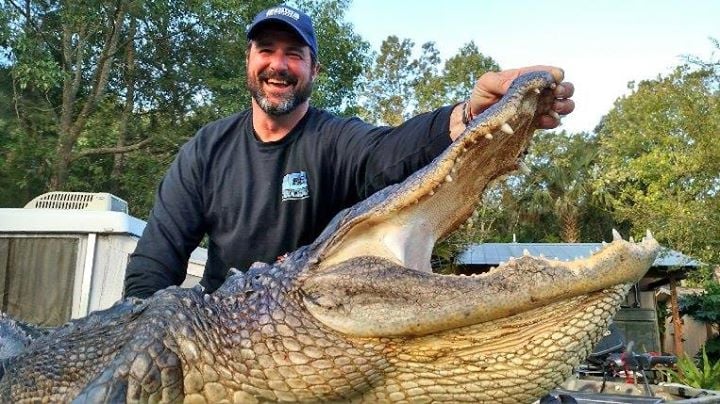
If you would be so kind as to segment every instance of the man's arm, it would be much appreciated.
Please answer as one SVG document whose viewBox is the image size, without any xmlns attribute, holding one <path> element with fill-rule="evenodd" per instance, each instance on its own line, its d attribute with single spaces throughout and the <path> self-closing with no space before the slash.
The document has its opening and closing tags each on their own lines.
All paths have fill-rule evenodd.
<svg viewBox="0 0 720 404">
<path fill-rule="evenodd" d="M 148 297 L 158 290 L 182 283 L 186 276 L 188 259 L 192 251 L 197 247 L 205 232 L 205 224 L 201 189 L 202 179 L 197 159 L 196 142 L 191 141 L 182 148 L 159 186 L 151 214 L 143 234 L 130 258 L 125 274 L 124 297 Z"/>
<path fill-rule="evenodd" d="M 551 129 L 559 126 L 561 117 L 570 113 L 574 110 L 574 101 L 570 99 L 574 92 L 573 83 L 563 82 L 564 74 L 562 69 L 550 66 L 531 66 L 522 68 L 505 70 L 498 72 L 487 72 L 478 79 L 468 100 L 469 113 L 473 116 L 477 116 L 499 100 L 507 91 L 514 80 L 524 73 L 541 70 L 550 72 L 555 79 L 557 85 L 553 91 L 556 99 L 551 108 L 554 114 L 543 115 L 539 117 L 539 127 L 545 129 Z M 462 133 L 465 128 L 463 121 L 465 103 L 460 103 L 453 109 L 450 119 L 450 136 L 453 141 Z"/>
</svg>

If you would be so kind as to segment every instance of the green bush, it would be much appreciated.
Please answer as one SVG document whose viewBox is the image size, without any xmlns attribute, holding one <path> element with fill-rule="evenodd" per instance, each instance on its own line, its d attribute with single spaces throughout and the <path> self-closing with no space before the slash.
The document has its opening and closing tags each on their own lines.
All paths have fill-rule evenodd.
<svg viewBox="0 0 720 404">
<path fill-rule="evenodd" d="M 696 388 L 716 390 L 720 390 L 720 360 L 713 363 L 709 360 L 704 346 L 701 360 L 697 361 L 686 355 L 680 356 L 676 366 L 676 370 L 668 370 L 666 371 L 671 381 L 681 383 Z"/>
</svg>

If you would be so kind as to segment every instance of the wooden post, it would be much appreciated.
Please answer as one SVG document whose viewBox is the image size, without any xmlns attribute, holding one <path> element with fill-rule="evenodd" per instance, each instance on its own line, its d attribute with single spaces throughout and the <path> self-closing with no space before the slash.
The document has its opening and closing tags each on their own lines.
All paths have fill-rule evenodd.
<svg viewBox="0 0 720 404">
<path fill-rule="evenodd" d="M 685 355 L 682 338 L 683 336 L 683 330 L 681 318 L 679 313 L 677 289 L 677 280 L 672 274 L 670 277 L 671 305 L 671 309 L 673 329 L 673 346 L 675 355 L 679 357 Z"/>
</svg>

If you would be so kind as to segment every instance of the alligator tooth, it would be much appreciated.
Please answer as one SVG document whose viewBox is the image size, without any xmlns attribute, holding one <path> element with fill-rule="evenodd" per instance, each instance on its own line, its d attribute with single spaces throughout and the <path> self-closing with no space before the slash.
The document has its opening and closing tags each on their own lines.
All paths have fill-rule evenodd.
<svg viewBox="0 0 720 404">
<path fill-rule="evenodd" d="M 650 230 L 648 229 L 647 228 L 645 238 L 649 240 L 652 240 L 653 238 L 653 236 Z"/>
<path fill-rule="evenodd" d="M 629 242 L 634 243 L 634 239 L 631 235 L 629 238 Z"/>
<path fill-rule="evenodd" d="M 500 128 L 502 132 L 506 133 L 504 134 L 513 135 L 514 133 L 514 132 L 511 126 L 507 123 L 503 123 Z"/>
<path fill-rule="evenodd" d="M 550 85 L 550 89 L 554 90 L 557 86 L 557 84 L 555 83 L 551 83 Z"/>
<path fill-rule="evenodd" d="M 530 256 L 530 252 L 526 249 L 524 249 L 523 252 L 523 256 Z"/>
<path fill-rule="evenodd" d="M 430 190 L 428 194 L 429 195 L 431 196 L 435 194 L 435 191 L 434 190 Z"/>
<path fill-rule="evenodd" d="M 545 258 L 544 254 L 540 253 L 542 254 L 539 254 L 540 259 L 541 258 Z"/>
<path fill-rule="evenodd" d="M 616 229 L 613 229 L 612 232 L 613 237 L 613 241 L 621 241 L 622 239 L 621 235 L 619 233 Z"/>
<path fill-rule="evenodd" d="M 548 112 L 548 116 L 549 115 L 555 119 L 560 120 L 561 118 L 559 114 L 555 111 L 551 110 Z"/>
<path fill-rule="evenodd" d="M 489 133 L 484 136 L 484 137 L 489 140 L 492 140 L 493 139 L 493 135 L 490 133 Z"/>
<path fill-rule="evenodd" d="M 515 257 L 511 257 L 513 256 L 509 257 L 508 260 L 509 262 L 513 262 L 515 259 Z"/>
<path fill-rule="evenodd" d="M 445 182 L 452 182 L 453 180 L 451 176 L 449 175 L 448 174 L 445 178 Z"/>
<path fill-rule="evenodd" d="M 607 242 L 603 241 L 602 240 L 602 245 L 603 247 L 607 246 Z"/>
<path fill-rule="evenodd" d="M 540 94 L 541 92 L 542 91 L 538 88 L 534 88 L 533 90 L 536 94 Z"/>
</svg>

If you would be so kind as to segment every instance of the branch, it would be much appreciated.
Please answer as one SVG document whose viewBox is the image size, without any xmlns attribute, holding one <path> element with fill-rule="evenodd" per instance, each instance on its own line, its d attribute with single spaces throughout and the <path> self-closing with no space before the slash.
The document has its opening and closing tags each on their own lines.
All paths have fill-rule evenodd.
<svg viewBox="0 0 720 404">
<path fill-rule="evenodd" d="M 147 138 L 139 142 L 128 146 L 115 147 L 109 147 L 89 149 L 84 150 L 73 154 L 70 160 L 74 161 L 80 158 L 85 157 L 92 155 L 113 154 L 123 154 L 138 150 L 147 146 L 150 142 L 152 138 Z"/>
<path fill-rule="evenodd" d="M 58 50 L 56 46 L 55 47 L 48 37 L 33 20 L 31 13 L 30 2 L 31 1 L 27 0 L 24 9 L 18 4 L 12 0 L 8 0 L 8 3 L 16 9 L 25 19 L 25 25 L 31 27 L 42 39 L 49 48 L 57 54 L 61 54 L 60 50 Z"/>
<path fill-rule="evenodd" d="M 93 113 L 104 93 L 114 58 L 120 33 L 120 27 L 123 21 L 125 13 L 124 3 L 115 10 L 114 20 L 108 21 L 112 24 L 99 59 L 99 64 L 94 75 L 92 87 L 88 96 L 85 101 L 81 110 L 67 135 L 71 137 L 73 144 L 84 127 L 89 115 Z"/>
</svg>

